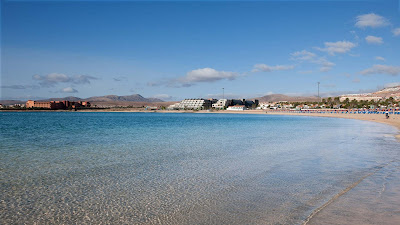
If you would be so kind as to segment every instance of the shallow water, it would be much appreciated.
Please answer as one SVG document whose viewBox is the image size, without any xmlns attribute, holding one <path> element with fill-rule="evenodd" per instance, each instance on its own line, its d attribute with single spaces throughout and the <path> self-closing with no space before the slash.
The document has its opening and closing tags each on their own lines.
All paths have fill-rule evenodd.
<svg viewBox="0 0 400 225">
<path fill-rule="evenodd" d="M 369 122 L 332 118 L 295 117 L 287 116 L 220 114 L 107 113 L 45 112 L 12 113 L 0 113 L 1 140 L 0 145 L 0 179 L 1 199 L 0 220 L 7 224 L 35 223 L 42 224 L 50 223 L 141 224 L 300 224 L 313 211 L 341 191 L 375 169 L 390 162 L 399 161 L 399 145 L 392 136 L 397 130 L 389 126 Z"/>
</svg>

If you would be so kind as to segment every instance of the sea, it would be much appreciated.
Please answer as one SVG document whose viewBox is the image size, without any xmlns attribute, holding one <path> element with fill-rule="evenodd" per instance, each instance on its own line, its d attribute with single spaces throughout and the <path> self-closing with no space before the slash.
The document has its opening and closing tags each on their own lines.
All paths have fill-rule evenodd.
<svg viewBox="0 0 400 225">
<path fill-rule="evenodd" d="M 302 224 L 310 214 L 341 192 L 375 171 L 400 160 L 400 144 L 393 138 L 397 130 L 390 126 L 371 122 L 346 119 L 273 115 L 174 113 L 90 112 L 0 112 L 0 224 Z"/>
</svg>

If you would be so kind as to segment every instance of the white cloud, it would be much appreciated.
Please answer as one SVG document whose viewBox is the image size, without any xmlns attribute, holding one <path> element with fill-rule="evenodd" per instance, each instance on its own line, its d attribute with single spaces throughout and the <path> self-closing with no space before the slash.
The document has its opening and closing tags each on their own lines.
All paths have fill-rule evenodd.
<svg viewBox="0 0 400 225">
<path fill-rule="evenodd" d="M 383 38 L 374 36 L 369 35 L 371 36 L 368 36 L 364 39 L 368 42 L 366 43 L 373 44 L 383 44 Z"/>
<path fill-rule="evenodd" d="M 60 91 L 63 93 L 75 93 L 79 92 L 75 89 L 71 87 L 68 87 L 64 88 Z"/>
<path fill-rule="evenodd" d="M 158 95 L 154 95 L 153 98 L 157 98 L 163 100 L 171 100 L 172 98 L 173 97 L 167 94 L 156 94 Z"/>
<path fill-rule="evenodd" d="M 42 86 L 50 87 L 56 85 L 54 84 L 63 83 L 86 84 L 90 84 L 90 80 L 97 80 L 97 78 L 92 76 L 87 75 L 83 75 L 69 76 L 64 74 L 58 73 L 52 73 L 44 76 L 43 76 L 36 74 L 32 77 L 34 80 L 41 81 L 39 84 Z"/>
<path fill-rule="evenodd" d="M 306 70 L 304 71 L 298 71 L 298 73 L 303 74 L 310 74 L 314 72 L 311 70 Z"/>
<path fill-rule="evenodd" d="M 252 72 L 270 72 L 275 71 L 290 70 L 294 69 L 294 66 L 292 65 L 281 65 L 271 66 L 264 64 L 258 64 L 254 65 Z"/>
<path fill-rule="evenodd" d="M 385 18 L 379 15 L 372 13 L 368 13 L 370 14 L 365 14 L 357 16 L 356 21 L 357 21 L 355 25 L 356 27 L 363 28 L 369 27 L 374 28 L 382 27 L 387 26 L 390 24 L 388 20 Z"/>
<path fill-rule="evenodd" d="M 64 74 L 56 73 L 52 73 L 45 76 L 43 76 L 37 75 L 37 74 L 33 76 L 33 79 L 38 80 L 43 80 L 47 82 L 53 83 L 62 82 L 69 82 L 71 78 Z"/>
<path fill-rule="evenodd" d="M 395 82 L 393 83 L 389 83 L 384 85 L 385 88 L 395 87 L 400 86 L 400 82 Z"/>
<path fill-rule="evenodd" d="M 385 61 L 385 58 L 380 56 L 376 56 L 375 59 L 381 61 Z"/>
<path fill-rule="evenodd" d="M 211 68 L 201 68 L 203 69 L 199 69 L 193 70 L 187 73 L 185 77 L 179 78 L 180 81 L 184 83 L 208 82 L 214 82 L 220 80 L 226 79 L 228 80 L 232 80 L 236 79 L 239 75 L 239 74 L 235 72 L 219 71 L 216 70 Z"/>
<path fill-rule="evenodd" d="M 40 86 L 30 85 L 4 85 L 0 86 L 0 88 L 9 89 L 38 89 L 39 87 Z"/>
<path fill-rule="evenodd" d="M 325 72 L 330 71 L 335 64 L 329 61 L 325 58 L 323 57 L 319 57 L 315 54 L 311 52 L 304 50 L 300 51 L 299 51 L 289 54 L 291 55 L 291 59 L 294 60 L 303 62 L 307 62 L 315 64 L 321 65 L 321 68 L 319 69 L 321 72 Z"/>
<path fill-rule="evenodd" d="M 212 68 L 202 68 L 187 72 L 185 76 L 170 79 L 164 78 L 154 82 L 148 82 L 147 85 L 153 87 L 160 86 L 164 86 L 176 88 L 185 87 L 189 87 L 201 82 L 208 83 L 215 82 L 221 80 L 234 80 L 241 75 L 237 72 L 223 71 L 218 71 Z"/>
<path fill-rule="evenodd" d="M 341 54 L 349 52 L 351 49 L 357 46 L 358 45 L 349 41 L 338 41 L 336 42 L 326 42 L 324 43 L 325 47 L 323 48 L 316 47 L 315 49 L 326 52 L 331 55 L 335 55 L 335 53 L 337 53 Z"/>
<path fill-rule="evenodd" d="M 396 28 L 392 30 L 394 36 L 400 36 L 400 27 L 398 28 Z"/>
<path fill-rule="evenodd" d="M 373 74 L 386 74 L 394 76 L 396 76 L 400 74 L 400 67 L 394 66 L 385 65 L 381 65 L 377 64 L 379 65 L 374 65 L 373 67 L 366 69 L 360 72 L 360 74 L 366 75 Z"/>
<path fill-rule="evenodd" d="M 336 64 L 329 61 L 324 58 L 320 58 L 314 62 L 321 65 L 320 71 L 323 72 L 327 72 L 331 70 L 333 66 L 337 65 Z"/>
<path fill-rule="evenodd" d="M 304 61 L 309 61 L 315 58 L 316 56 L 317 55 L 313 53 L 305 50 L 301 50 L 303 51 L 299 51 L 292 53 L 291 54 L 292 58 L 290 59 Z"/>
</svg>

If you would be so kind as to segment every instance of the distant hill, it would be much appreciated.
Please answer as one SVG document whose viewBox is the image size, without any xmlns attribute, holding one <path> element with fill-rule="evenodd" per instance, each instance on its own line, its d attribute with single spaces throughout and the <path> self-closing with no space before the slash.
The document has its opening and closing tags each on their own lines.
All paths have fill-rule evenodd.
<svg viewBox="0 0 400 225">
<path fill-rule="evenodd" d="M 383 98 L 383 99 L 392 97 L 396 99 L 400 99 L 400 84 L 399 86 L 389 87 L 383 89 L 375 92 L 369 93 L 353 94 L 349 94 L 341 95 L 341 97 L 379 97 Z"/>
<path fill-rule="evenodd" d="M 109 102 L 113 101 L 120 102 L 163 102 L 163 100 L 155 98 L 145 98 L 142 96 L 138 94 L 132 94 L 134 95 L 120 96 L 115 95 L 97 96 L 84 99 L 82 99 L 86 101 L 99 102 Z"/>
<path fill-rule="evenodd" d="M 144 103 L 154 103 L 158 102 L 159 103 L 164 102 L 163 100 L 156 98 L 146 98 L 142 96 L 139 94 L 135 94 L 131 95 L 123 96 L 111 95 L 101 96 L 97 96 L 86 98 L 82 98 L 71 96 L 66 97 L 62 98 L 57 98 L 41 99 L 36 101 L 61 101 L 65 100 L 70 101 L 87 101 L 97 103 L 108 103 L 105 105 L 132 105 L 132 104 L 137 102 Z M 27 101 L 13 100 L 1 100 L 0 103 L 5 105 L 18 104 L 23 104 Z M 34 100 L 36 99 L 31 99 Z"/>
<path fill-rule="evenodd" d="M 383 97 L 390 97 L 395 96 L 400 97 L 400 85 L 398 86 L 397 86 L 385 88 L 379 91 L 370 94 L 373 95 Z"/>
<path fill-rule="evenodd" d="M 0 104 L 7 105 L 21 104 L 25 104 L 25 101 L 15 100 L 0 100 Z"/>
<path fill-rule="evenodd" d="M 78 97 L 70 96 L 62 98 L 52 98 L 44 100 L 38 100 L 41 101 L 64 101 L 62 100 L 71 101 L 82 101 L 82 99 Z"/>
<path fill-rule="evenodd" d="M 281 94 L 270 94 L 272 95 L 267 95 L 262 97 L 254 98 L 259 100 L 259 102 L 276 102 L 280 101 L 297 102 L 314 101 L 318 101 L 318 97 L 314 97 L 312 96 L 308 97 L 298 96 L 289 96 Z"/>
</svg>

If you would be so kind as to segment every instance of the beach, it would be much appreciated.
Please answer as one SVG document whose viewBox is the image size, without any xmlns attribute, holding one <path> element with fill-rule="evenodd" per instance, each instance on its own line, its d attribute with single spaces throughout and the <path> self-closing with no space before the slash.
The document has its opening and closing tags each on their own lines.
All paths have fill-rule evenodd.
<svg viewBox="0 0 400 225">
<path fill-rule="evenodd" d="M 254 110 L 240 112 L 218 111 L 164 111 L 141 111 L 121 110 L 89 113 L 60 111 L 56 112 L 11 112 L 1 114 L 4 140 L 0 146 L 4 168 L 1 187 L 4 193 L 2 220 L 9 223 L 40 222 L 65 223 L 73 221 L 77 223 L 95 222 L 149 224 L 171 223 L 180 224 L 335 224 L 399 224 L 399 186 L 400 171 L 398 145 L 393 136 L 397 132 L 394 128 L 383 124 L 382 115 L 337 115 L 343 117 L 362 116 L 364 121 L 323 118 L 314 118 L 311 113 L 305 117 Z M 45 130 L 42 121 L 52 121 Z M 398 117 L 392 116 L 388 121 L 397 121 Z M 74 125 L 68 125 L 65 121 L 74 121 Z M 27 120 L 33 126 L 24 126 Z"/>
<path fill-rule="evenodd" d="M 395 225 L 400 223 L 400 163 L 396 159 L 372 172 L 359 180 L 326 203 L 311 214 L 304 224 L 391 224 Z M 256 114 L 279 115 L 293 116 L 324 117 L 361 120 L 386 124 L 396 127 L 400 132 L 400 115 L 391 115 L 387 120 L 384 114 L 357 114 L 335 113 L 293 113 L 273 111 L 256 110 L 238 111 L 212 111 L 203 110 L 199 111 L 191 111 L 194 113 L 213 113 L 236 114 Z M 396 138 L 400 142 L 400 134 L 396 134 Z M 161 111 L 167 113 L 171 113 L 171 111 Z"/>
</svg>

